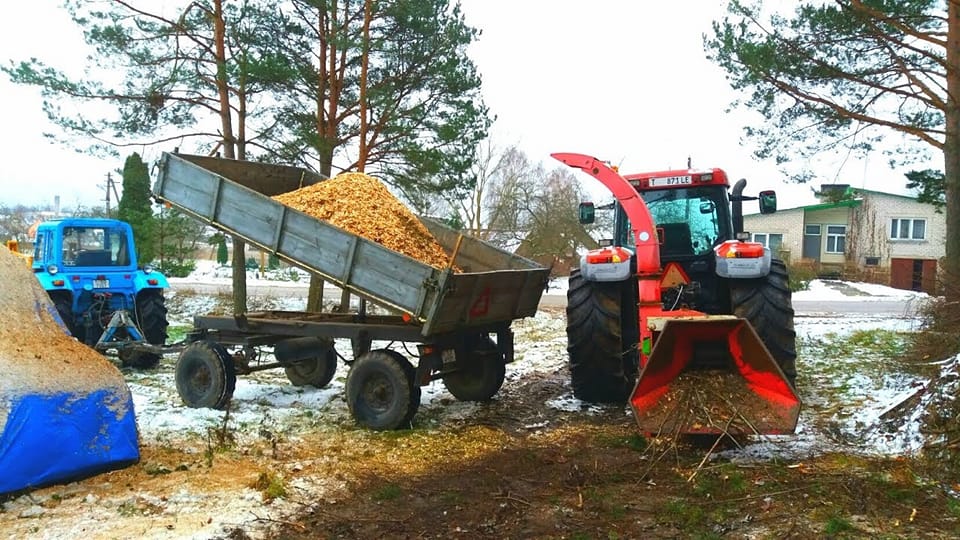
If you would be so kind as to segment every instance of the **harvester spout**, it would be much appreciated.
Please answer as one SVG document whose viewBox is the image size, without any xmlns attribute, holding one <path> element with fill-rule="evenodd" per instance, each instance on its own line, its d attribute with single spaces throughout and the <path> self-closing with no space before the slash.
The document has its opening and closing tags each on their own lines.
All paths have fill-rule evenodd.
<svg viewBox="0 0 960 540">
<path fill-rule="evenodd" d="M 595 178 L 611 191 L 621 204 L 630 221 L 637 251 L 637 271 L 639 275 L 658 275 L 660 271 L 660 256 L 658 239 L 654 221 L 647 207 L 634 187 L 614 169 L 604 162 L 588 155 L 573 153 L 553 153 L 551 156 L 571 167 L 582 170 Z"/>
</svg>

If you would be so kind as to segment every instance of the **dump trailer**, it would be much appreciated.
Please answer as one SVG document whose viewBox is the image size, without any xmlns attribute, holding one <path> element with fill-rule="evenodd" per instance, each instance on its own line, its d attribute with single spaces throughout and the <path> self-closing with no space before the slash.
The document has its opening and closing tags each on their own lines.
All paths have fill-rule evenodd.
<svg viewBox="0 0 960 540">
<path fill-rule="evenodd" d="M 742 201 L 759 200 L 761 213 L 776 211 L 776 196 L 768 190 L 755 197 L 743 196 L 744 180 L 738 181 L 729 195 L 727 177 L 721 169 L 664 171 L 624 176 L 601 160 L 583 154 L 557 153 L 552 157 L 597 179 L 614 194 L 615 230 L 609 245 L 585 254 L 570 278 L 567 311 L 569 364 L 575 396 L 587 401 L 612 402 L 629 401 L 640 430 L 653 435 L 740 435 L 793 433 L 802 406 L 794 387 L 796 350 L 793 314 L 785 266 L 763 245 L 749 241 L 742 225 Z M 596 208 L 588 202 L 580 206 L 580 223 L 592 223 Z"/>
<path fill-rule="evenodd" d="M 222 231 L 326 280 L 360 298 L 359 312 L 250 312 L 230 317 L 198 316 L 176 366 L 177 389 L 187 406 L 225 408 L 232 395 L 237 374 L 282 366 L 293 384 L 323 387 L 331 381 L 339 359 L 333 340 L 349 338 L 353 352 L 346 384 L 347 404 L 358 423 L 373 429 L 393 429 L 408 426 L 419 405 L 421 386 L 440 378 L 455 398 L 479 402 L 493 397 L 504 382 L 505 364 L 513 361 L 512 320 L 535 315 L 550 272 L 536 263 L 460 233 L 426 217 L 421 220 L 450 256 L 446 267 L 436 268 L 287 206 L 271 198 L 324 180 L 302 168 L 165 152 L 153 190 L 156 198 Z M 415 353 L 404 355 L 390 348 L 372 349 L 374 340 L 415 344 Z M 275 361 L 260 363 L 260 347 L 271 347 Z M 386 308 L 387 315 L 367 314 L 367 302 Z M 406 356 L 417 356 L 416 366 Z"/>
</svg>

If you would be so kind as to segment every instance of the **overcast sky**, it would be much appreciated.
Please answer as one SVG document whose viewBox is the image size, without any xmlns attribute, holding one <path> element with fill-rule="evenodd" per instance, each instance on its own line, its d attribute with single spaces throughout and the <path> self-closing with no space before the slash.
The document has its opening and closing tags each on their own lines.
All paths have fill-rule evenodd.
<svg viewBox="0 0 960 540">
<path fill-rule="evenodd" d="M 733 179 L 748 178 L 748 192 L 777 188 L 783 208 L 815 202 L 808 186 L 786 185 L 773 163 L 758 162 L 740 141 L 743 125 L 756 118 L 749 113 L 726 113 L 735 96 L 720 70 L 705 58 L 701 36 L 710 31 L 711 21 L 724 15 L 724 2 L 713 0 L 682 2 L 646 2 L 603 0 L 462 0 L 466 21 L 483 32 L 469 50 L 483 77 L 483 96 L 496 119 L 492 135 L 497 146 L 516 144 L 532 158 L 552 168 L 551 151 L 583 152 L 619 164 L 624 173 L 684 167 L 689 156 L 695 167 L 722 167 Z M 38 89 L 14 86 L 3 75 L 0 79 L 0 158 L 0 203 L 47 204 L 59 193 L 63 207 L 101 204 L 106 175 L 122 167 L 122 161 L 91 158 L 43 138 L 42 132 L 54 130 L 42 112 Z M 61 68 L 76 70 L 84 61 L 82 36 L 55 0 L 6 3 L 0 23 L 0 62 L 37 57 Z M 807 165 L 818 174 L 815 184 L 839 182 L 876 190 L 905 193 L 903 171 L 890 171 L 885 156 L 878 154 L 863 162 L 828 154 Z M 148 161 L 173 148 L 138 149 Z M 584 175 L 584 183 L 594 191 L 598 185 Z"/>
</svg>

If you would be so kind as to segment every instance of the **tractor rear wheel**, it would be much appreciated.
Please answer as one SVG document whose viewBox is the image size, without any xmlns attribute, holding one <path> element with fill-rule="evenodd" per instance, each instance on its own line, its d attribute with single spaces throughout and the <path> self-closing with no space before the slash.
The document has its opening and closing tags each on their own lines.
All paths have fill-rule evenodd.
<svg viewBox="0 0 960 540">
<path fill-rule="evenodd" d="M 784 262 L 778 259 L 772 259 L 770 273 L 763 278 L 744 280 L 730 280 L 730 297 L 733 314 L 749 321 L 790 383 L 795 386 L 796 382 L 796 335 L 794 327 L 794 311 L 792 305 L 788 274 Z"/>
<path fill-rule="evenodd" d="M 639 332 L 636 307 L 637 297 L 632 281 L 618 282 L 591 282 L 584 279 L 578 269 L 574 269 L 569 277 L 568 301 L 566 309 L 569 365 L 574 396 L 581 400 L 591 402 L 614 403 L 627 401 L 633 388 L 638 371 L 637 338 Z"/>
<path fill-rule="evenodd" d="M 74 337 L 83 343 L 83 335 L 78 333 L 75 323 L 75 318 L 72 309 L 72 299 L 68 293 L 58 293 L 51 296 L 56 310 L 62 321 L 67 331 Z"/>
<path fill-rule="evenodd" d="M 457 350 L 457 354 L 462 356 L 457 363 L 462 366 L 459 370 L 443 375 L 443 382 L 448 391 L 460 401 L 488 401 L 498 392 L 504 382 L 505 374 L 505 363 L 504 356 L 498 349 L 496 344 L 489 336 L 478 335 L 466 340 L 466 344 Z"/>
<path fill-rule="evenodd" d="M 167 313 L 162 289 L 148 289 L 140 292 L 136 298 L 135 309 L 135 320 L 147 343 L 155 345 L 164 345 L 167 338 L 166 330 L 168 326 Z M 123 366 L 141 369 L 149 369 L 157 366 L 161 355 L 145 352 L 120 349 L 119 356 Z"/>
</svg>

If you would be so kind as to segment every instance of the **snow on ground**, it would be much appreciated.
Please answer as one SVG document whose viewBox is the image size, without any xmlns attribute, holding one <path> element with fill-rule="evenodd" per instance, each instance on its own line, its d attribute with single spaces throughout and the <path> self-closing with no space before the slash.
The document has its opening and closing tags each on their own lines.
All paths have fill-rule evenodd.
<svg viewBox="0 0 960 540">
<path fill-rule="evenodd" d="M 800 355 L 798 359 L 798 391 L 805 403 L 796 435 L 768 437 L 724 454 L 730 460 L 800 459 L 817 453 L 835 450 L 885 456 L 917 452 L 922 445 L 918 407 L 909 408 L 894 423 L 883 417 L 888 409 L 922 389 L 927 380 L 884 359 L 866 354 L 840 354 L 832 349 L 857 331 L 909 332 L 918 329 L 918 320 L 906 315 L 852 313 L 808 316 L 801 313 L 795 320 Z M 161 445 L 195 447 L 227 421 L 238 446 L 279 433 L 290 441 L 310 430 L 355 429 L 343 396 L 348 367 L 342 362 L 331 384 L 325 389 L 291 386 L 280 368 L 239 376 L 228 419 L 222 411 L 186 408 L 177 394 L 174 376 L 175 355 L 167 355 L 157 371 L 124 371 L 133 396 L 142 442 Z M 538 376 L 564 381 L 542 406 L 563 415 L 588 415 L 611 411 L 610 406 L 587 405 L 574 398 L 566 378 L 565 323 L 563 310 L 548 310 L 514 323 L 516 361 L 506 368 L 505 392 Z M 249 523 L 251 513 L 278 520 L 294 507 L 279 501 L 264 507 L 256 490 L 246 489 L 236 493 L 191 493 L 181 490 L 151 504 L 163 509 L 161 516 L 178 516 L 183 524 L 205 508 L 218 508 L 205 524 L 191 525 L 193 532 L 179 537 L 209 538 L 237 523 Z M 415 427 L 429 431 L 446 424 L 470 421 L 484 411 L 484 404 L 457 402 L 437 380 L 424 388 Z M 97 519 L 110 519 L 130 501 L 99 498 L 90 491 L 78 506 L 84 518 L 58 515 L 55 509 L 32 534 L 46 537 L 86 535 Z M 813 281 L 811 290 L 795 294 L 796 300 L 833 301 L 867 301 L 881 299 L 923 299 L 919 294 L 860 283 Z M 229 297 L 170 291 L 168 298 L 172 326 L 188 327 L 193 315 L 211 313 L 229 303 Z M 21 533 L 20 523 L 45 512 L 36 498 L 54 496 L 29 494 L 3 503 L 0 520 L 12 515 Z M 251 299 L 251 309 L 303 310 L 305 300 L 296 294 Z M 204 263 L 195 274 L 174 283 L 230 283 L 229 270 Z M 341 480 L 307 477 L 298 479 L 298 487 L 318 501 Z M 303 287 L 306 277 L 300 275 L 297 281 L 276 281 L 291 275 L 289 270 L 261 276 L 252 271 L 250 283 Z M 567 280 L 554 280 L 546 294 L 563 295 Z M 346 360 L 352 359 L 348 341 L 337 341 L 336 350 Z M 551 421 L 549 416 L 523 427 L 533 430 L 549 427 Z M 940 365 L 941 371 L 956 370 L 960 359 L 954 358 Z M 374 343 L 374 347 L 391 347 L 410 357 L 400 344 Z M 138 534 L 145 538 L 170 537 L 165 531 Z M 145 496 L 130 492 L 136 504 Z M 264 351 L 263 361 L 270 361 L 269 351 Z M 624 408 L 624 422 L 632 422 Z"/>
<path fill-rule="evenodd" d="M 890 432 L 880 420 L 881 413 L 923 384 L 923 377 L 891 370 L 859 370 L 860 363 L 873 361 L 868 358 L 837 358 L 825 355 L 820 345 L 842 340 L 858 331 L 912 332 L 919 329 L 919 321 L 907 313 L 902 315 L 853 313 L 807 316 L 800 312 L 795 320 L 800 352 L 798 390 L 806 403 L 796 435 L 774 441 L 781 452 L 800 455 L 835 448 L 859 437 L 864 440 L 855 451 L 887 455 L 918 451 L 923 440 L 915 422 Z M 233 417 L 240 425 L 269 424 L 270 429 L 288 429 L 305 421 L 303 411 L 309 411 L 309 423 L 331 422 L 342 425 L 351 421 L 342 393 L 347 367 L 342 364 L 332 384 L 325 390 L 291 387 L 279 369 L 239 378 L 235 395 Z M 539 312 L 536 317 L 514 322 L 516 361 L 507 367 L 506 387 L 533 373 L 555 373 L 566 368 L 565 320 L 561 312 Z M 160 436 L 172 426 L 189 433 L 199 433 L 216 424 L 222 413 L 184 408 L 173 390 L 172 372 L 149 377 L 149 384 L 167 389 L 164 396 L 157 395 L 158 390 L 137 386 L 145 383 L 131 381 L 139 409 L 148 420 L 140 427 L 147 436 Z M 927 295 L 873 284 L 822 280 L 813 280 L 809 290 L 793 294 L 796 300 L 823 302 L 856 302 L 886 300 L 922 301 Z M 423 388 L 419 417 L 438 424 L 445 420 L 469 418 L 481 405 L 457 402 L 438 380 Z M 545 401 L 544 407 L 567 412 L 589 414 L 603 409 L 576 400 L 567 384 L 561 393 Z M 187 325 L 191 314 L 209 312 L 217 301 L 207 296 L 188 296 L 180 310 L 184 317 L 172 319 Z M 206 264 L 183 283 L 229 281 L 229 268 L 214 268 Z M 829 427 L 836 433 L 826 438 L 815 421 L 830 405 L 846 409 Z M 303 297 L 268 298 L 265 309 L 304 310 Z M 546 294 L 564 295 L 567 284 L 566 278 L 552 280 Z M 348 341 L 338 341 L 337 350 L 345 360 L 352 359 Z M 763 443 L 744 452 L 768 455 L 770 451 Z M 841 386 L 844 403 L 831 405 L 829 401 L 837 399 L 837 391 L 823 391 Z M 254 277 L 252 281 L 271 283 L 273 275 Z M 394 344 L 392 348 L 408 356 L 409 352 Z M 849 369 L 842 367 L 846 361 L 852 363 Z M 381 343 L 373 347 L 387 347 L 391 344 Z"/>
<path fill-rule="evenodd" d="M 926 293 L 897 289 L 877 284 L 816 279 L 810 282 L 807 290 L 793 293 L 793 299 L 800 301 L 847 301 L 851 302 L 897 300 L 918 300 L 929 297 Z"/>
</svg>

